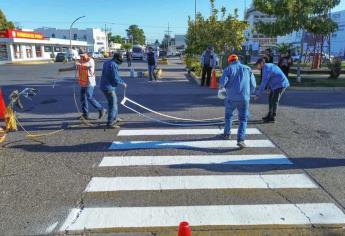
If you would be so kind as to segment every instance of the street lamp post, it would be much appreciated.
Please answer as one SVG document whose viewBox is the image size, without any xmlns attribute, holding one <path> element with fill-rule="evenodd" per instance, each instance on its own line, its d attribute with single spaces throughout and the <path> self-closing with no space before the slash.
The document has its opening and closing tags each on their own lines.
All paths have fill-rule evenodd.
<svg viewBox="0 0 345 236">
<path fill-rule="evenodd" d="M 72 23 L 70 26 L 69 35 L 70 33 L 70 51 L 72 48 L 72 32 L 71 32 L 73 24 L 80 19 L 85 17 L 86 16 L 83 16 L 76 18 Z"/>
</svg>

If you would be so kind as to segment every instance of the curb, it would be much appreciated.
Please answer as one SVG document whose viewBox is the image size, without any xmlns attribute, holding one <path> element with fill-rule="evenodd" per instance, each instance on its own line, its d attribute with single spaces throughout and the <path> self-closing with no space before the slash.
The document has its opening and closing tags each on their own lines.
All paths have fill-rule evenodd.
<svg viewBox="0 0 345 236">
<path fill-rule="evenodd" d="M 293 91 L 328 91 L 332 92 L 341 91 L 345 91 L 345 87 L 289 87 L 288 90 Z M 192 72 L 188 73 L 188 75 L 192 80 L 194 80 L 199 86 L 200 84 L 200 79 Z"/>
<path fill-rule="evenodd" d="M 7 64 L 18 65 L 34 65 L 47 64 L 51 64 L 55 62 L 51 60 L 45 60 L 43 61 L 30 61 L 16 62 L 12 62 Z"/>
<path fill-rule="evenodd" d="M 289 87 L 288 90 L 295 91 L 332 91 L 330 92 L 339 91 L 345 91 L 345 87 Z"/>
<path fill-rule="evenodd" d="M 188 73 L 187 71 L 187 74 L 189 77 L 190 78 L 193 80 L 194 80 L 195 83 L 199 85 L 201 84 L 200 78 L 199 80 L 198 77 L 193 73 L 195 72 L 190 72 Z"/>
</svg>

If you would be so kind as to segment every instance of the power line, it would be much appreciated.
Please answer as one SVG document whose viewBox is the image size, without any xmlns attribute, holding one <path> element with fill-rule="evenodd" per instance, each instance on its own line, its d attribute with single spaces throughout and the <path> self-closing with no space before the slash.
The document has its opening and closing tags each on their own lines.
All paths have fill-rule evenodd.
<svg viewBox="0 0 345 236">
<path fill-rule="evenodd" d="M 69 22 L 65 21 L 40 21 L 24 20 L 20 20 L 22 21 L 17 21 L 23 24 L 64 24 L 69 24 Z M 89 24 L 104 24 L 113 25 L 126 26 L 135 25 L 137 24 L 127 23 L 108 22 L 104 21 L 84 21 L 77 24 L 84 24 L 82 25 Z M 166 28 L 166 26 L 158 25 L 137 25 L 141 27 L 152 28 L 162 28 L 162 29 Z M 181 28 L 185 29 L 188 27 L 186 26 L 170 26 L 170 28 Z"/>
</svg>

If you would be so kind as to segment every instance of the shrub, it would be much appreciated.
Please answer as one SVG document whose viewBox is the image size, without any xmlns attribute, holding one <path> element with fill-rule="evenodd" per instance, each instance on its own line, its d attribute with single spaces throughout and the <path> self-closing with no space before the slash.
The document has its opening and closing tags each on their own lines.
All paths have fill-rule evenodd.
<svg viewBox="0 0 345 236">
<path fill-rule="evenodd" d="M 197 76 L 201 76 L 202 68 L 201 64 L 200 63 L 199 58 L 194 56 L 188 55 L 185 58 L 186 68 L 187 66 L 188 70 L 194 72 Z"/>
<path fill-rule="evenodd" d="M 342 66 L 342 62 L 341 58 L 334 58 L 328 63 L 328 67 L 330 70 L 330 78 L 333 79 L 337 79 L 339 76 L 341 72 Z"/>
</svg>

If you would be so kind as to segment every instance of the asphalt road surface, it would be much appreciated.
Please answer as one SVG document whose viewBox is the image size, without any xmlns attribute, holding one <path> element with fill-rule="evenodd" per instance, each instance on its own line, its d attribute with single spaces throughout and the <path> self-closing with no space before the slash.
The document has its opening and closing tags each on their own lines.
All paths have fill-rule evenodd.
<svg viewBox="0 0 345 236">
<path fill-rule="evenodd" d="M 39 88 L 39 93 L 31 100 L 23 99 L 24 110 L 17 110 L 18 119 L 30 134 L 45 134 L 62 129 L 64 130 L 55 134 L 38 138 L 44 145 L 29 139 L 15 142 L 24 138 L 27 133 L 22 130 L 8 135 L 7 142 L 14 142 L 0 149 L 0 235 L 33 235 L 87 233 L 112 233 L 118 235 L 176 235 L 178 223 L 187 220 L 198 235 L 258 234 L 263 235 L 296 235 L 300 234 L 321 235 L 344 235 L 345 217 L 345 147 L 344 138 L 345 91 L 314 91 L 288 90 L 282 99 L 277 124 L 261 124 L 261 117 L 267 112 L 266 97 L 251 106 L 251 117 L 247 139 L 248 149 L 237 150 L 235 129 L 231 141 L 222 141 L 218 135 L 222 132 L 222 124 L 200 126 L 206 122 L 193 122 L 179 121 L 148 111 L 128 100 L 125 104 L 148 117 L 143 117 L 120 105 L 120 117 L 124 119 L 120 130 L 104 130 L 105 120 L 96 120 L 97 114 L 93 109 L 91 125 L 81 124 L 74 99 L 75 92 L 77 104 L 79 90 L 72 72 L 57 73 L 58 68 L 70 66 L 57 63 L 44 65 L 0 65 L 0 85 L 7 96 L 14 89 L 29 87 Z M 170 59 L 170 65 L 162 66 L 164 76 L 160 81 L 149 83 L 147 78 L 129 78 L 129 70 L 125 64 L 121 66 L 121 75 L 129 85 L 125 96 L 142 105 L 166 115 L 182 118 L 200 120 L 222 117 L 224 113 L 223 101 L 218 99 L 215 90 L 199 86 L 187 76 L 183 64 L 177 59 Z M 134 62 L 135 71 L 146 71 L 145 62 Z M 106 107 L 105 99 L 97 87 L 95 97 Z M 123 89 L 119 86 L 118 93 L 119 102 L 123 99 Z M 97 63 L 97 77 L 101 74 L 102 61 Z M 174 123 L 169 126 L 163 122 Z"/>
</svg>

